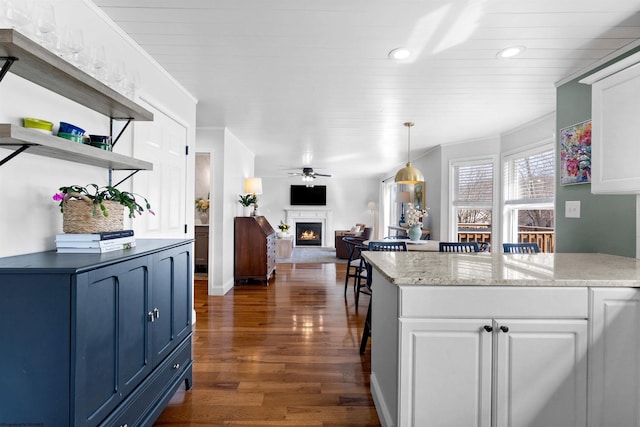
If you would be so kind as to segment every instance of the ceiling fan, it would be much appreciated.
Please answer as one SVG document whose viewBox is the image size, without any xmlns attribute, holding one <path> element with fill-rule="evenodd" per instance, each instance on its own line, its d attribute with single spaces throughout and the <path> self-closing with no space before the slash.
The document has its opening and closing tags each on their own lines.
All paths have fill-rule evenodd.
<svg viewBox="0 0 640 427">
<path fill-rule="evenodd" d="M 290 177 L 291 176 L 301 176 L 303 181 L 307 182 L 315 180 L 318 177 L 329 177 L 333 176 L 330 174 L 326 174 L 318 173 L 314 172 L 313 168 L 309 167 L 303 167 L 301 172 L 289 172 Z"/>
</svg>

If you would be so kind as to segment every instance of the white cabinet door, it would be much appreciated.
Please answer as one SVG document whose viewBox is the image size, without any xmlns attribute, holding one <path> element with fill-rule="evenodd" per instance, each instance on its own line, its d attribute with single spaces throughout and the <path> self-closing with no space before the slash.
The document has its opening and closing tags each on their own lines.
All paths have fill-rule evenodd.
<svg viewBox="0 0 640 427">
<path fill-rule="evenodd" d="M 398 426 L 476 427 L 491 427 L 491 381 L 492 333 L 485 330 L 485 326 L 491 327 L 491 320 L 475 319 L 471 320 L 455 319 L 400 319 L 400 372 Z"/>
<path fill-rule="evenodd" d="M 640 97 L 640 65 L 632 62 L 640 60 L 640 56 L 636 54 L 626 59 L 623 63 L 632 65 L 625 67 L 615 64 L 581 81 L 592 85 L 592 180 L 591 191 L 595 194 L 621 194 L 640 193 L 640 176 L 636 160 L 640 155 L 640 147 L 637 136 L 637 119 L 640 112 L 640 105 L 637 101 Z"/>
<path fill-rule="evenodd" d="M 495 426 L 500 427 L 586 427 L 587 333 L 587 320 L 551 320 L 501 320 L 495 324 L 496 352 L 494 356 L 495 376 Z"/>
<path fill-rule="evenodd" d="M 593 289 L 591 297 L 591 315 L 589 382 L 589 427 L 640 427 L 640 290 L 631 288 L 607 288 L 605 289 Z"/>
</svg>

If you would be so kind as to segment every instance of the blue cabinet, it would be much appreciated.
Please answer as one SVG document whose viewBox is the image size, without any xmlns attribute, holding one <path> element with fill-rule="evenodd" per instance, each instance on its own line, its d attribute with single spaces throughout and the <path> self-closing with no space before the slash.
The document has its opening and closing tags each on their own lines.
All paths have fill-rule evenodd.
<svg viewBox="0 0 640 427">
<path fill-rule="evenodd" d="M 180 247 L 154 254 L 154 291 L 152 295 L 153 302 L 152 306 L 155 318 L 152 337 L 152 357 L 156 364 L 165 358 L 191 331 L 191 321 L 192 305 L 190 294 L 186 293 L 183 284 L 184 278 L 190 276 L 191 266 L 191 253 L 183 247 Z M 191 286 L 189 282 L 189 290 Z"/>
<path fill-rule="evenodd" d="M 0 340 L 3 349 L 0 353 L 0 364 L 9 367 L 0 377 L 0 424 L 24 423 L 79 426 L 118 425 L 152 425 L 176 389 L 185 381 L 188 390 L 192 382 L 191 336 L 192 332 L 191 240 L 138 240 L 135 248 L 121 252 L 101 254 L 58 254 L 52 251 L 0 259 Z"/>
</svg>

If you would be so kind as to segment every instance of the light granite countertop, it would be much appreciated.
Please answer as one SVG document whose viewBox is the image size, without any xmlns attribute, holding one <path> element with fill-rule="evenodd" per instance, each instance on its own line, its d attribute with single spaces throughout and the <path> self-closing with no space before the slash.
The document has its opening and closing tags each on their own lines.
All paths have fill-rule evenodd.
<svg viewBox="0 0 640 427">
<path fill-rule="evenodd" d="M 513 254 L 491 253 L 461 254 L 430 252 L 413 252 L 363 252 L 364 257 L 391 283 L 398 285 L 440 286 L 447 285 L 482 286 L 574 286 L 607 287 L 640 287 L 640 261 L 633 258 L 594 253 L 530 254 Z"/>
</svg>

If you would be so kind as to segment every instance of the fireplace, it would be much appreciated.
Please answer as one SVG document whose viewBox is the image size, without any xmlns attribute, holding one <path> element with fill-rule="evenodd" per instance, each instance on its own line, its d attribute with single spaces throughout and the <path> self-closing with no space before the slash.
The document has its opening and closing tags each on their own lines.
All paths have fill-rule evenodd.
<svg viewBox="0 0 640 427">
<path fill-rule="evenodd" d="M 296 246 L 322 246 L 322 222 L 297 222 L 295 225 L 295 242 Z"/>
<path fill-rule="evenodd" d="M 325 207 L 309 206 L 298 206 L 294 207 L 289 207 L 285 208 L 286 218 L 285 222 L 291 226 L 291 230 L 297 233 L 297 223 L 317 223 L 321 225 L 319 246 L 324 247 L 333 247 L 333 238 L 330 242 L 328 238 L 333 232 L 332 223 L 332 214 L 331 210 Z M 293 239 L 294 246 L 299 246 L 297 239 Z M 306 245 L 307 241 L 302 244 Z"/>
</svg>

